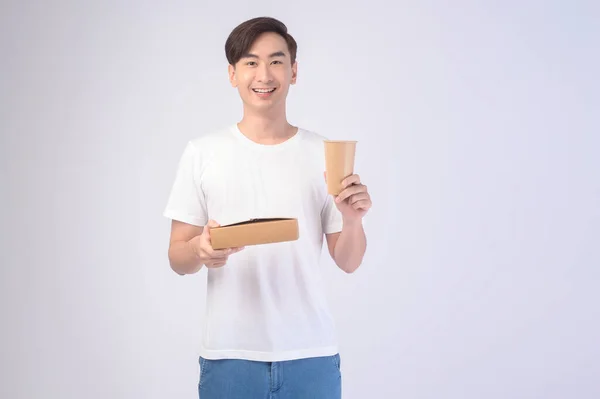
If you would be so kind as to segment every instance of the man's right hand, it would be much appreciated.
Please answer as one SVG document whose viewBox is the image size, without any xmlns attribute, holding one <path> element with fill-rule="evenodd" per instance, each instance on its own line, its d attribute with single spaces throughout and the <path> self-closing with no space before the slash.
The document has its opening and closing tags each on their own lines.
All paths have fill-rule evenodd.
<svg viewBox="0 0 600 399">
<path fill-rule="evenodd" d="M 209 220 L 207 224 L 204 227 L 201 234 L 191 239 L 190 244 L 193 250 L 200 261 L 203 264 L 208 268 L 218 268 L 225 265 L 229 256 L 244 249 L 244 247 L 223 249 L 217 250 L 213 249 L 210 238 L 210 229 L 219 226 L 219 224 L 213 220 Z"/>
</svg>

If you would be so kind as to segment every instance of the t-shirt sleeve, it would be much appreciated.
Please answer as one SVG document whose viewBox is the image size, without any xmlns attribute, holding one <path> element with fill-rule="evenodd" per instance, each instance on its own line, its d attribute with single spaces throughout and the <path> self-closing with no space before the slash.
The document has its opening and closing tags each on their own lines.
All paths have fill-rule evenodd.
<svg viewBox="0 0 600 399">
<path fill-rule="evenodd" d="M 163 215 L 168 218 L 179 221 L 198 226 L 204 226 L 207 222 L 207 210 L 205 198 L 199 179 L 200 168 L 199 166 L 201 160 L 197 149 L 192 142 L 188 142 L 180 158 L 173 185 Z"/>
<path fill-rule="evenodd" d="M 328 194 L 327 193 L 327 198 L 324 206 L 322 212 L 321 216 L 323 232 L 326 234 L 341 232 L 342 228 L 342 217 L 341 213 L 336 206 L 333 200 L 333 196 Z"/>
</svg>

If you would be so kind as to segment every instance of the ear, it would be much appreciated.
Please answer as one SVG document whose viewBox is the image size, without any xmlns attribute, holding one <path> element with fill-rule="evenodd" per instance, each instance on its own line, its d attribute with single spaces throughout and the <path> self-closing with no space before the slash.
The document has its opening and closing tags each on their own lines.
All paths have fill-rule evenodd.
<svg viewBox="0 0 600 399">
<path fill-rule="evenodd" d="M 294 85 L 296 84 L 297 76 L 297 71 L 298 63 L 296 60 L 292 66 L 292 73 L 291 84 Z"/>
<path fill-rule="evenodd" d="M 228 72 L 230 83 L 232 87 L 237 87 L 236 71 L 234 66 L 230 64 L 228 67 Z"/>
</svg>

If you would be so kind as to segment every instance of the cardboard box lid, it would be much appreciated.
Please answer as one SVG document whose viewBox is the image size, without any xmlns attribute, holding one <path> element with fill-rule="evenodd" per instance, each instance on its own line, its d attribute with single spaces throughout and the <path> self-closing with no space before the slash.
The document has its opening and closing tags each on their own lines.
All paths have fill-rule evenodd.
<svg viewBox="0 0 600 399">
<path fill-rule="evenodd" d="M 211 244 L 214 249 L 220 249 L 274 243 L 298 240 L 299 236 L 298 222 L 296 218 L 257 218 L 213 228 L 210 229 Z"/>
</svg>

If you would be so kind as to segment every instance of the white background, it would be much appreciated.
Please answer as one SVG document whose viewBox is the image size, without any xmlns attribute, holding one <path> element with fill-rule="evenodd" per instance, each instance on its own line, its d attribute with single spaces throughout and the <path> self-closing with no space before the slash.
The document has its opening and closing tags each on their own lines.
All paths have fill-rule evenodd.
<svg viewBox="0 0 600 399">
<path fill-rule="evenodd" d="M 8 399 L 59 398 L 197 398 L 199 332 L 204 308 L 205 272 L 180 278 L 170 270 L 167 259 L 169 221 L 161 217 L 179 158 L 187 140 L 240 120 L 242 103 L 228 83 L 223 45 L 235 25 L 254 16 L 271 15 L 284 21 L 299 43 L 299 79 L 289 96 L 289 121 L 336 139 L 359 139 L 356 170 L 372 192 L 374 206 L 367 219 L 368 251 L 363 266 L 353 275 L 344 275 L 324 256 L 324 267 L 341 344 L 345 398 L 580 398 L 600 398 L 600 295 L 597 290 L 600 277 L 599 5 L 595 2 L 449 2 L 441 1 L 297 2 L 236 2 L 2 1 L 0 28 L 1 284 L 2 305 L 0 397 Z"/>
</svg>

